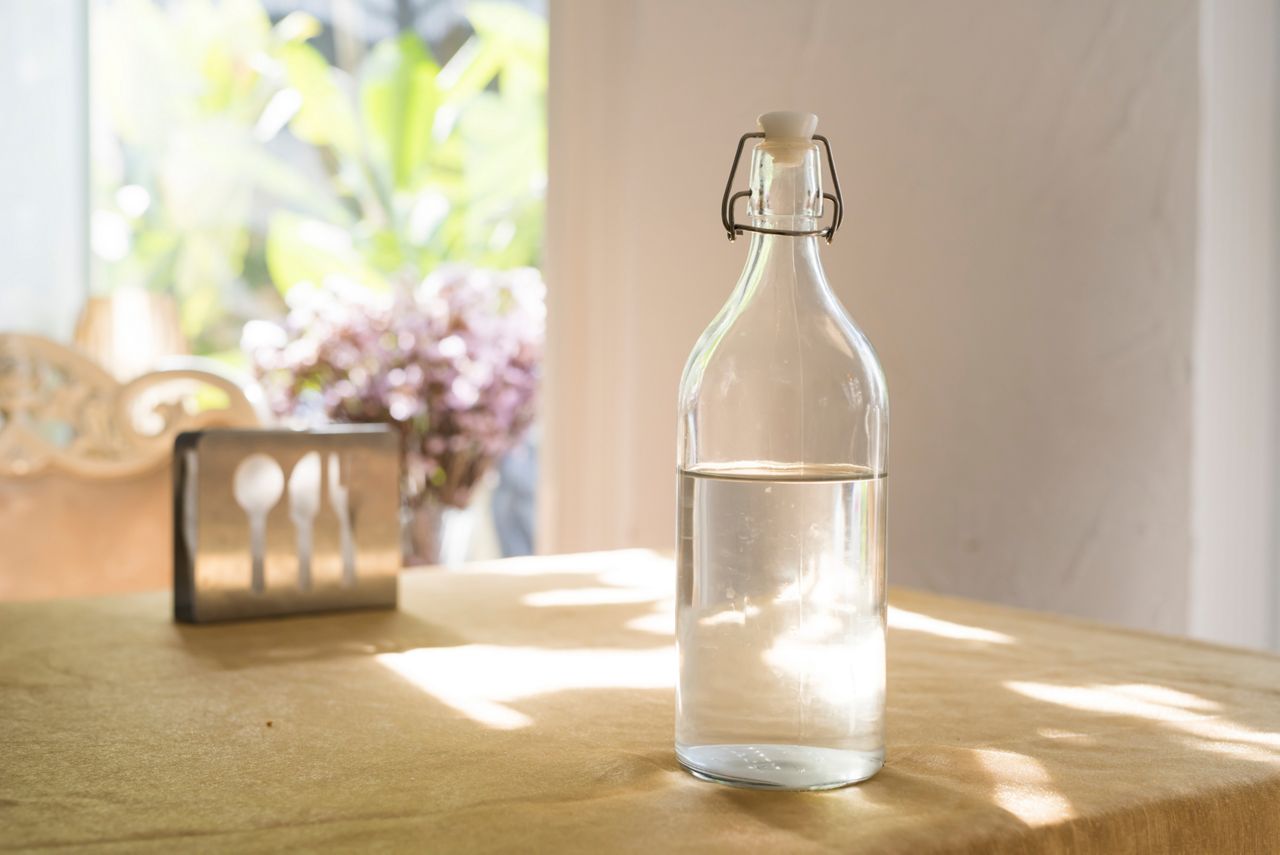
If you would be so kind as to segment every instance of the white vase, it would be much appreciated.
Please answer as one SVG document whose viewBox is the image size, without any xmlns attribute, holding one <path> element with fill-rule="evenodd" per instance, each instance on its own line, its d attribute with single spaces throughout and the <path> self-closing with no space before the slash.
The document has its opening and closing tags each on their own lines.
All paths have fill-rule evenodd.
<svg viewBox="0 0 1280 855">
<path fill-rule="evenodd" d="M 406 504 L 403 511 L 403 554 L 405 567 L 427 565 L 456 566 L 466 561 L 469 555 L 475 520 L 474 507 L 461 508 L 445 505 L 427 496 L 419 502 Z"/>
</svg>

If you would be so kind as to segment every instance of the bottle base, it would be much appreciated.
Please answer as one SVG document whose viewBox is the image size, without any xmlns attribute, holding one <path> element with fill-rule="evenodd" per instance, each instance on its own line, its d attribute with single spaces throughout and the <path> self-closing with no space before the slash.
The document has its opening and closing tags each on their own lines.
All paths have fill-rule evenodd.
<svg viewBox="0 0 1280 855">
<path fill-rule="evenodd" d="M 712 744 L 700 746 L 676 746 L 677 759 L 685 769 L 699 779 L 742 788 L 803 791 L 833 789 L 860 782 L 871 777 L 884 765 L 884 751 L 862 751 L 798 745 L 768 744 Z"/>
</svg>

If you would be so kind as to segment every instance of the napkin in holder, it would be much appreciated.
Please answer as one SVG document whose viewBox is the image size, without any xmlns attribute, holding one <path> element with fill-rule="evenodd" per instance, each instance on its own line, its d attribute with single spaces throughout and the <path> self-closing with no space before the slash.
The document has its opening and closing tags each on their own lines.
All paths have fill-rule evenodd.
<svg viewBox="0 0 1280 855">
<path fill-rule="evenodd" d="M 199 623 L 356 608 L 395 607 L 401 556 L 398 435 L 384 425 L 351 425 L 311 431 L 215 429 L 179 434 L 174 445 L 174 617 L 180 622 Z"/>
</svg>

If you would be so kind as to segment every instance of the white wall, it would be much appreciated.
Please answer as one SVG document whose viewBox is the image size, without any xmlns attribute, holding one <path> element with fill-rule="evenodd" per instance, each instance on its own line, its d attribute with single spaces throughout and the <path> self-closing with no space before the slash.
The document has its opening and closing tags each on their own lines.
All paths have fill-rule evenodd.
<svg viewBox="0 0 1280 855">
<path fill-rule="evenodd" d="M 890 477 L 891 581 L 1175 632 L 1188 628 L 1192 321 L 1196 271 L 1199 16 L 1195 0 L 909 2 L 566 0 L 552 4 L 551 181 L 548 275 L 551 300 L 544 550 L 673 544 L 675 387 L 687 350 L 732 288 L 746 245 L 725 242 L 716 213 L 733 146 L 760 111 L 783 108 L 813 109 L 834 145 L 849 213 L 825 263 L 841 299 L 880 350 L 893 402 Z"/>
<path fill-rule="evenodd" d="M 86 3 L 81 0 L 1 0 L 0 5 L 0 332 L 22 330 L 68 340 L 87 289 L 87 202 L 88 194 L 85 85 Z"/>
</svg>

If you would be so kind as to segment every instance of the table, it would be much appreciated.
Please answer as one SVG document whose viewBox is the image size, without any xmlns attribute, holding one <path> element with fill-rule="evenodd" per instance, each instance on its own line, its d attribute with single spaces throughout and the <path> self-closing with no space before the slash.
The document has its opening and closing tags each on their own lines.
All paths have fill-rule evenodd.
<svg viewBox="0 0 1280 855">
<path fill-rule="evenodd" d="M 825 794 L 745 791 L 696 781 L 677 767 L 672 749 L 671 563 L 659 554 L 632 551 L 529 559 L 403 574 L 399 611 L 351 613 L 215 626 L 175 626 L 167 593 L 0 605 L 0 848 L 80 847 L 94 852 L 269 851 L 286 847 L 449 852 L 1017 852 L 1280 851 L 1280 658 L 904 590 L 891 594 L 888 763 L 877 778 Z"/>
</svg>

